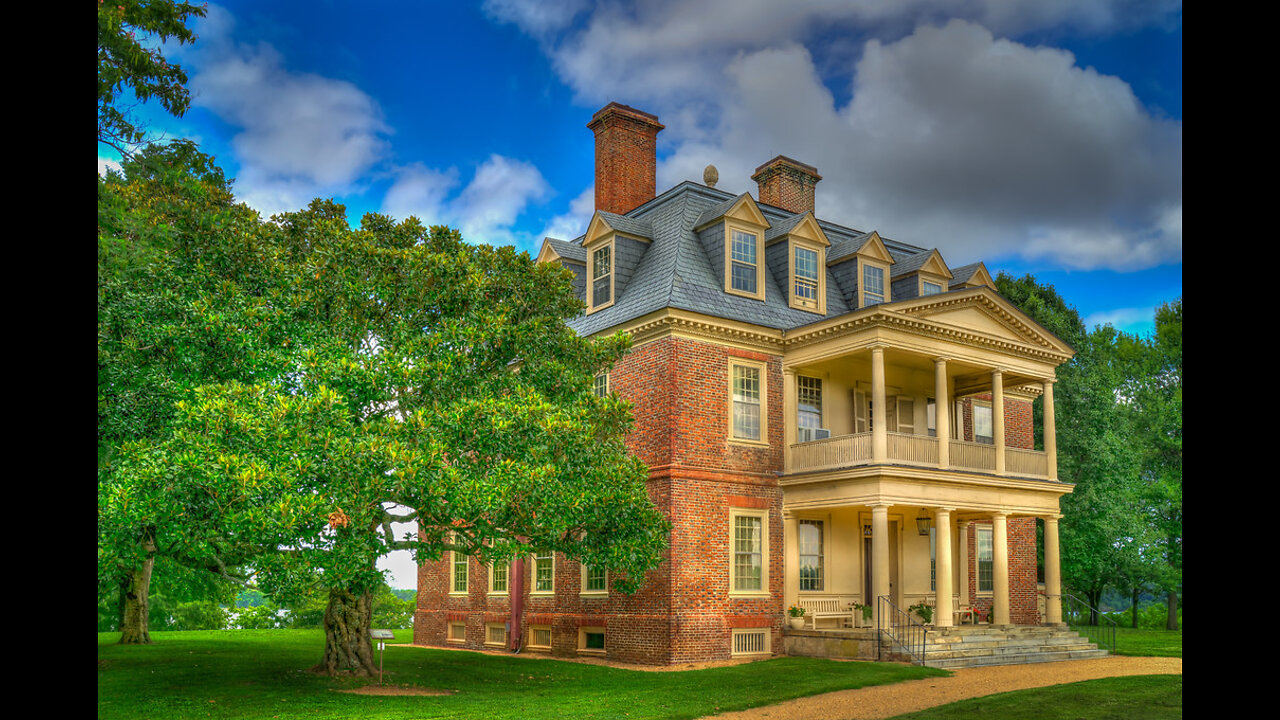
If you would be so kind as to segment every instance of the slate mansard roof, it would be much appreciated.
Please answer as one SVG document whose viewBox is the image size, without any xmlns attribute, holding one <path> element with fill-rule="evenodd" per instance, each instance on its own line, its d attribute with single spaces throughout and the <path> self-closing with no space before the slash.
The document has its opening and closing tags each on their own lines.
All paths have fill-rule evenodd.
<svg viewBox="0 0 1280 720">
<path fill-rule="evenodd" d="M 624 215 L 598 211 L 613 230 L 652 241 L 637 260 L 619 253 L 615 259 L 619 272 L 630 277 L 625 286 L 619 288 L 613 305 L 569 321 L 570 327 L 583 336 L 593 335 L 667 307 L 782 330 L 796 328 L 848 313 L 858 308 L 851 305 L 831 265 L 850 258 L 872 240 L 872 234 L 821 220 L 816 221 L 831 244 L 826 253 L 826 315 L 790 307 L 778 278 L 771 272 L 764 272 L 764 301 L 728 293 L 714 263 L 724 261 L 710 256 L 695 230 L 724 216 L 741 197 L 687 180 Z M 585 234 L 571 241 L 547 238 L 545 242 L 565 267 L 575 271 L 578 294 L 585 299 L 587 254 L 583 244 Z M 879 239 L 895 262 L 890 271 L 894 280 L 920 269 L 934 251 L 883 238 Z M 761 203 L 756 204 L 770 225 L 765 236 L 765 244 L 797 227 L 806 213 L 794 213 Z M 955 289 L 975 274 L 981 263 L 954 270 L 950 286 Z M 634 267 L 620 266 L 633 261 Z"/>
</svg>

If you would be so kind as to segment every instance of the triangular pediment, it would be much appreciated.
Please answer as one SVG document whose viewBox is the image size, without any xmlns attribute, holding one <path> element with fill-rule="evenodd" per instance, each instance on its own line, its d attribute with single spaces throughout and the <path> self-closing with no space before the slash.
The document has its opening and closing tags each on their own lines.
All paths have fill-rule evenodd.
<svg viewBox="0 0 1280 720">
<path fill-rule="evenodd" d="M 549 238 L 544 238 L 542 246 L 535 261 L 539 264 L 547 262 L 551 262 L 559 260 L 561 256 L 556 252 L 549 241 Z"/>
<path fill-rule="evenodd" d="M 587 232 L 583 242 L 583 247 L 588 246 L 597 240 L 615 231 L 609 224 L 603 215 L 597 211 L 593 216 L 589 224 Z"/>
<path fill-rule="evenodd" d="M 920 268 L 918 272 L 938 276 L 950 280 L 954 277 L 946 265 L 938 251 L 935 249 L 931 252 L 929 257 Z"/>
<path fill-rule="evenodd" d="M 977 333 L 985 336 L 1073 356 L 1074 350 L 995 292 L 984 286 L 966 291 L 929 296 L 894 304 L 895 311 L 942 325 Z"/>
<path fill-rule="evenodd" d="M 770 224 L 761 211 L 756 203 L 749 194 L 743 193 L 724 215 L 724 217 L 764 228 L 768 228 Z"/>
<path fill-rule="evenodd" d="M 895 262 L 885 246 L 877 231 L 872 231 L 862 245 L 857 251 L 856 254 L 861 257 L 891 264 Z"/>
<path fill-rule="evenodd" d="M 956 275 L 960 278 L 958 282 L 954 277 L 951 284 L 952 288 L 986 287 L 996 291 L 996 286 L 993 279 L 984 263 L 980 262 L 973 266 L 965 266 L 963 274 L 958 268 Z"/>
<path fill-rule="evenodd" d="M 811 212 L 806 212 L 804 216 L 788 233 L 789 236 L 809 241 L 820 245 L 824 247 L 830 247 L 830 242 Z"/>
</svg>

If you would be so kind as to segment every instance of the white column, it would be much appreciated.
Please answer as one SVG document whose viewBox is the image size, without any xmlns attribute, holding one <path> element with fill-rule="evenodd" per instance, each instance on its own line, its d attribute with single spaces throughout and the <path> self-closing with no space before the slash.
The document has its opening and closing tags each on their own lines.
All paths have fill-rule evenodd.
<svg viewBox="0 0 1280 720">
<path fill-rule="evenodd" d="M 1051 624 L 1062 624 L 1061 596 L 1060 548 L 1058 530 L 1059 515 L 1044 517 L 1044 552 L 1045 574 L 1046 610 L 1046 623 Z"/>
<path fill-rule="evenodd" d="M 1004 402 L 1002 373 L 999 369 L 992 371 L 992 406 L 993 440 L 995 452 L 995 474 L 1000 475 L 1005 474 L 1005 461 Z"/>
<path fill-rule="evenodd" d="M 1003 513 L 997 513 L 992 516 L 993 526 L 993 613 L 992 622 L 997 625 L 1010 625 L 1010 602 L 1008 568 L 1007 516 Z"/>
<path fill-rule="evenodd" d="M 887 433 L 886 384 L 883 347 L 874 347 L 872 351 L 872 422 L 873 426 L 872 449 L 873 461 L 876 465 L 885 463 L 887 458 Z"/>
<path fill-rule="evenodd" d="M 940 627 L 950 627 L 953 623 L 953 607 L 951 525 L 951 508 L 936 508 L 934 522 L 936 567 L 935 565 L 936 591 L 934 625 Z"/>
<path fill-rule="evenodd" d="M 799 566 L 798 521 L 794 516 L 784 512 L 784 610 L 798 604 Z"/>
<path fill-rule="evenodd" d="M 890 505 L 872 505 L 872 560 L 873 564 L 872 583 L 873 620 L 879 628 L 880 603 L 879 598 L 890 594 L 889 544 L 890 540 L 889 535 L 888 510 Z"/>
<path fill-rule="evenodd" d="M 935 423 L 938 446 L 939 468 L 944 469 L 949 468 L 950 412 L 950 406 L 947 376 L 947 358 L 936 358 L 935 363 Z"/>
<path fill-rule="evenodd" d="M 1057 462 L 1055 404 L 1053 390 L 1054 380 L 1046 380 L 1043 384 L 1043 426 L 1044 447 L 1047 459 L 1048 480 L 1057 480 L 1058 475 Z"/>
</svg>

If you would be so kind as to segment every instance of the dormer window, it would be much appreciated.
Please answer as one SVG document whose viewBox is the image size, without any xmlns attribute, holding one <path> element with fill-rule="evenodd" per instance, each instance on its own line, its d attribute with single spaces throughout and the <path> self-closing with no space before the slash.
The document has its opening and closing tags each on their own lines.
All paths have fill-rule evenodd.
<svg viewBox="0 0 1280 720">
<path fill-rule="evenodd" d="M 606 244 L 592 251 L 591 303 L 593 308 L 599 308 L 611 304 L 613 300 L 613 256 L 611 244 Z"/>
<path fill-rule="evenodd" d="M 819 279 L 818 270 L 818 255 L 816 251 L 801 247 L 796 247 L 794 251 L 794 259 L 795 265 L 793 290 L 797 304 L 805 307 L 816 308 L 818 304 Z"/>
<path fill-rule="evenodd" d="M 745 294 L 756 295 L 759 291 L 759 235 L 734 229 L 732 233 L 731 262 L 731 289 Z"/>
<path fill-rule="evenodd" d="M 863 263 L 862 290 L 864 307 L 885 302 L 885 269 L 879 266 Z"/>
<path fill-rule="evenodd" d="M 939 283 L 923 280 L 921 282 L 920 292 L 921 296 L 925 296 L 943 293 L 943 286 Z"/>
</svg>

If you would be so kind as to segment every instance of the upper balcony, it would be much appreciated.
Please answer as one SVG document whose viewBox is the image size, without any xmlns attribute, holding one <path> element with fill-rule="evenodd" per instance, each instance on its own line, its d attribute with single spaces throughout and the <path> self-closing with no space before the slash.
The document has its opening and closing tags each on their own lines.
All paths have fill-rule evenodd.
<svg viewBox="0 0 1280 720">
<path fill-rule="evenodd" d="M 990 362 L 995 358 L 954 357 L 942 344 L 935 349 L 878 341 L 836 353 L 814 353 L 812 359 L 798 358 L 783 367 L 786 426 L 785 474 L 821 473 L 865 466 L 898 466 L 1044 480 L 1057 480 L 1052 375 L 1015 363 Z M 1034 449 L 1033 401 L 1043 396 L 1043 449 Z"/>
</svg>

